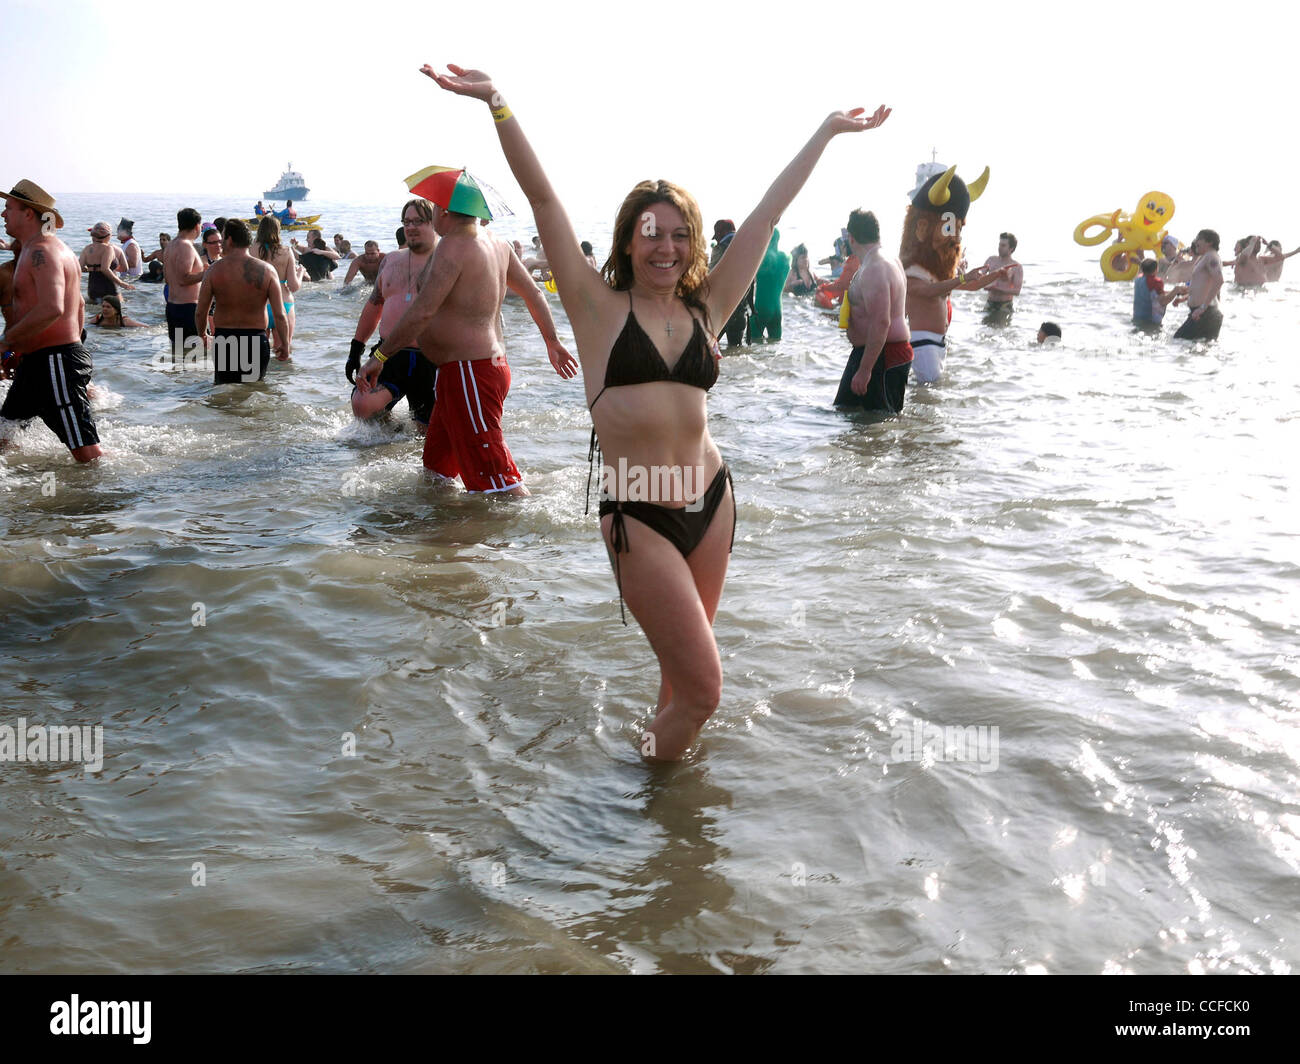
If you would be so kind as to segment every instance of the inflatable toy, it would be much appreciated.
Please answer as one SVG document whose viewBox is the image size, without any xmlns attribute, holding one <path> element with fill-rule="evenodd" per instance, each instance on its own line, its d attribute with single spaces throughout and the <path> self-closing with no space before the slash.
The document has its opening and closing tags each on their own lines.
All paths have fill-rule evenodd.
<svg viewBox="0 0 1300 1064">
<path fill-rule="evenodd" d="M 1108 239 L 1113 230 L 1117 235 L 1117 240 L 1103 251 L 1100 262 L 1104 278 L 1113 281 L 1130 281 L 1138 274 L 1140 256 L 1132 257 L 1131 252 L 1151 250 L 1158 254 L 1162 240 L 1168 235 L 1165 227 L 1174 214 L 1175 206 L 1173 200 L 1163 192 L 1151 191 L 1142 196 L 1134 213 L 1128 216 L 1118 209 L 1109 215 L 1095 215 L 1080 223 L 1074 231 L 1074 240 L 1082 246 L 1094 246 Z M 1089 234 L 1088 230 L 1099 226 L 1100 232 Z"/>
</svg>

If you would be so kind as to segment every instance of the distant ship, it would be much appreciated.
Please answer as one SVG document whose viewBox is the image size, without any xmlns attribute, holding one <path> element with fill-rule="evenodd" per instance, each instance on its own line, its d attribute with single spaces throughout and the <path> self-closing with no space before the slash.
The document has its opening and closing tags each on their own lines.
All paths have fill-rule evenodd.
<svg viewBox="0 0 1300 1064">
<path fill-rule="evenodd" d="M 295 201 L 302 201 L 306 199 L 309 192 L 302 174 L 292 170 L 292 164 L 288 163 L 289 168 L 282 174 L 274 187 L 263 194 L 266 199 L 291 199 Z"/>
<path fill-rule="evenodd" d="M 919 163 L 916 170 L 916 182 L 912 190 L 906 194 L 910 201 L 926 182 L 933 176 L 944 173 L 949 167 L 937 162 L 937 150 L 932 150 L 932 161 Z"/>
</svg>

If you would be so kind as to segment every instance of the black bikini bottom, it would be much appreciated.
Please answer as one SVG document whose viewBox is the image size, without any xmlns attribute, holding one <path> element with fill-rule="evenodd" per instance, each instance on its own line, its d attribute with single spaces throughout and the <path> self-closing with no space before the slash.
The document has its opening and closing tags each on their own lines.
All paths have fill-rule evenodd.
<svg viewBox="0 0 1300 1064">
<path fill-rule="evenodd" d="M 670 541 L 684 558 L 690 555 L 706 534 L 721 503 L 727 486 L 732 483 L 729 468 L 723 464 L 702 496 L 697 509 L 671 508 L 648 502 L 604 499 L 599 502 L 599 515 L 614 514 L 611 530 L 611 546 L 613 551 L 616 580 L 620 594 L 620 611 L 623 623 L 627 624 L 622 596 L 618 557 L 621 552 L 631 551 L 623 518 L 631 517 Z M 729 551 L 733 548 L 736 522 L 733 485 L 733 527 Z"/>
</svg>

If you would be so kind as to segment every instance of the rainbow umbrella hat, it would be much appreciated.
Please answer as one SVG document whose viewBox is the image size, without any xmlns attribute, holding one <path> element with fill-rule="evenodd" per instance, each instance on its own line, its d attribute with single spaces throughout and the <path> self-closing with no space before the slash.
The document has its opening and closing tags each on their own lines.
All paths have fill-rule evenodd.
<svg viewBox="0 0 1300 1064">
<path fill-rule="evenodd" d="M 513 213 L 498 193 L 488 184 L 475 177 L 467 169 L 436 166 L 427 167 L 407 177 L 405 183 L 410 191 L 448 210 L 488 220 Z"/>
</svg>

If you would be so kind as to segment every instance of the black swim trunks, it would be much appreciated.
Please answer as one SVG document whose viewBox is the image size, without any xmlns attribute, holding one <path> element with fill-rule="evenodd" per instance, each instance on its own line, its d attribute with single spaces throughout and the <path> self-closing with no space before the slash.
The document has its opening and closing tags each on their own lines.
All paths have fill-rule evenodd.
<svg viewBox="0 0 1300 1064">
<path fill-rule="evenodd" d="M 99 438 L 87 395 L 93 367 L 90 356 L 80 342 L 40 349 L 23 355 L 16 368 L 12 385 L 0 409 L 0 418 L 25 424 L 38 416 L 71 450 L 99 443 Z"/>
<path fill-rule="evenodd" d="M 1189 316 L 1175 334 L 1175 338 L 1193 340 L 1203 339 L 1208 340 L 1217 340 L 1223 320 L 1222 314 L 1217 305 L 1212 304 L 1205 307 L 1199 320 L 1195 320 Z"/>
<path fill-rule="evenodd" d="M 250 328 L 215 328 L 211 353 L 214 369 L 214 384 L 255 382 L 263 379 L 270 360 L 270 350 L 264 331 Z"/>
<path fill-rule="evenodd" d="M 413 419 L 426 426 L 432 416 L 435 399 L 436 367 L 415 348 L 407 348 L 387 355 L 378 378 L 378 384 L 387 388 L 395 397 L 385 408 L 390 411 L 405 395 Z M 382 338 L 371 351 L 372 357 L 375 350 L 382 348 Z"/>
<path fill-rule="evenodd" d="M 179 353 L 186 338 L 199 336 L 195 319 L 196 303 L 181 304 L 168 302 L 165 306 L 166 323 L 174 352 Z"/>
<path fill-rule="evenodd" d="M 858 395 L 852 391 L 851 382 L 860 370 L 865 350 L 864 346 L 855 346 L 846 365 L 834 403 L 837 407 L 846 407 L 897 414 L 903 410 L 907 383 L 913 358 L 912 348 L 908 341 L 885 343 L 872 366 L 872 371 L 865 394 Z"/>
</svg>

